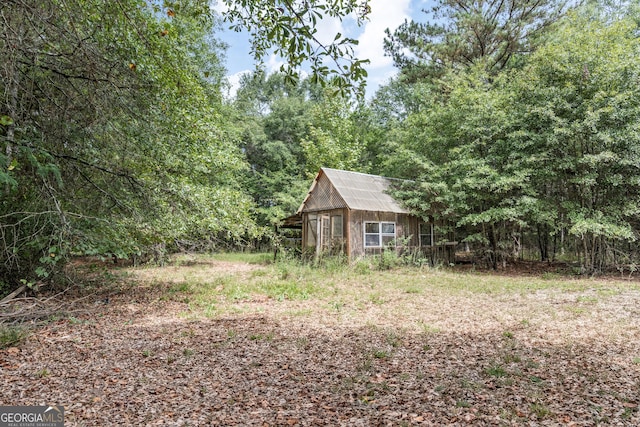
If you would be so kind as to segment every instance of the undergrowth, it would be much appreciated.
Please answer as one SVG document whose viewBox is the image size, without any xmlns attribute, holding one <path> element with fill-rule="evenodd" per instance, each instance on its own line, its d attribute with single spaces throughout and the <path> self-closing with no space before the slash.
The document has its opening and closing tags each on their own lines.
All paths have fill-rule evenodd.
<svg viewBox="0 0 640 427">
<path fill-rule="evenodd" d="M 16 346 L 26 339 L 28 332 L 27 328 L 20 326 L 16 326 L 0 325 L 0 349 L 3 349 Z"/>
</svg>

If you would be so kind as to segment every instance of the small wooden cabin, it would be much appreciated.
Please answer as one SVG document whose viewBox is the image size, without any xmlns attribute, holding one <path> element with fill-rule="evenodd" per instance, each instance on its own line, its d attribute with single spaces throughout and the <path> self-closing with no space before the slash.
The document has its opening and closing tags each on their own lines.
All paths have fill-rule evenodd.
<svg viewBox="0 0 640 427">
<path fill-rule="evenodd" d="M 295 215 L 286 219 L 284 223 L 297 224 L 302 230 L 302 250 L 304 254 L 346 254 L 350 260 L 356 259 L 367 255 L 378 254 L 385 250 L 407 251 L 420 251 L 424 257 L 431 259 L 432 263 L 441 262 L 450 263 L 454 262 L 455 243 L 436 235 L 433 221 L 425 221 L 412 214 L 393 198 L 389 192 L 391 186 L 401 180 L 354 172 L 326 168 L 322 168 L 317 175 L 305 199 Z"/>
</svg>

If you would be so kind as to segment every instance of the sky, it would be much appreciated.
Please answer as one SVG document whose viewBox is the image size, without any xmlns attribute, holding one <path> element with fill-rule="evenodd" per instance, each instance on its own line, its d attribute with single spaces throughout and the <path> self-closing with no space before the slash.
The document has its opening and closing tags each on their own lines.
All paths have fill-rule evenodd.
<svg viewBox="0 0 640 427">
<path fill-rule="evenodd" d="M 389 81 L 397 72 L 390 57 L 384 55 L 383 43 L 386 28 L 393 30 L 406 20 L 424 21 L 424 15 L 421 11 L 429 8 L 430 0 L 370 0 L 371 13 L 368 20 L 360 28 L 356 24 L 355 19 L 348 17 L 340 21 L 336 19 L 327 19 L 319 21 L 318 30 L 320 41 L 330 42 L 338 32 L 355 39 L 359 40 L 359 45 L 355 47 L 356 55 L 359 59 L 369 59 L 370 63 L 365 66 L 369 76 L 367 80 L 367 98 L 372 97 L 378 87 Z M 247 34 L 234 32 L 227 29 L 229 24 L 225 22 L 223 32 L 218 34 L 221 40 L 228 44 L 226 66 L 228 79 L 231 85 L 231 96 L 235 93 L 241 74 L 252 71 L 255 67 L 250 51 L 250 47 Z M 279 58 L 272 56 L 264 59 L 265 66 L 268 72 L 277 71 L 282 62 Z M 215 8 L 223 12 L 223 7 L 219 6 Z"/>
</svg>

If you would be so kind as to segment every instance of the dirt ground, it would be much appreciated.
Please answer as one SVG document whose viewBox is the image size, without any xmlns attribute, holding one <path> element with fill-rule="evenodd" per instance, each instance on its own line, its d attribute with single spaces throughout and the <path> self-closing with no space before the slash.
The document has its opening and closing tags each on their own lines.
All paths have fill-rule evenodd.
<svg viewBox="0 0 640 427">
<path fill-rule="evenodd" d="M 189 304 L 177 298 L 163 298 L 165 290 L 140 286 L 85 299 L 72 315 L 53 320 L 34 330 L 23 344 L 0 350 L 0 405 L 63 404 L 67 426 L 202 426 L 206 425 L 309 426 L 519 425 L 548 426 L 640 425 L 640 292 L 637 286 L 615 286 L 615 292 L 602 283 L 579 293 L 549 290 L 500 294 L 450 294 L 427 290 L 420 293 L 384 293 L 385 305 L 375 301 L 343 307 L 314 309 L 326 300 L 281 301 L 271 298 L 255 298 L 212 318 L 188 316 Z M 229 274 L 247 274 L 260 266 L 219 261 L 210 267 Z M 426 281 L 439 279 L 427 274 Z"/>
</svg>

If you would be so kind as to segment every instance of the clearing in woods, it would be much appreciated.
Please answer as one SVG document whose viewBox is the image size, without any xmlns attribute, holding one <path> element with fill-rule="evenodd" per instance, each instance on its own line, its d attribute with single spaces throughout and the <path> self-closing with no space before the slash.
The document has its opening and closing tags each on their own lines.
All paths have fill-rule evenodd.
<svg viewBox="0 0 640 427">
<path fill-rule="evenodd" d="M 640 425 L 640 283 L 632 279 L 576 279 L 549 273 L 536 276 L 510 276 L 420 268 L 373 269 L 363 262 L 350 266 L 329 263 L 320 269 L 289 262 L 268 263 L 264 257 L 182 256 L 166 266 L 101 270 L 85 263 L 78 270 L 101 280 L 113 280 L 113 286 L 78 301 L 67 313 L 33 329 L 21 344 L 0 349 L 0 405 L 64 404 L 67 426 L 146 425 L 514 425 Z M 15 310 L 29 299 L 3 308 Z"/>
</svg>

